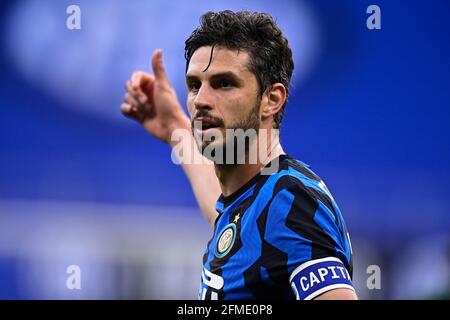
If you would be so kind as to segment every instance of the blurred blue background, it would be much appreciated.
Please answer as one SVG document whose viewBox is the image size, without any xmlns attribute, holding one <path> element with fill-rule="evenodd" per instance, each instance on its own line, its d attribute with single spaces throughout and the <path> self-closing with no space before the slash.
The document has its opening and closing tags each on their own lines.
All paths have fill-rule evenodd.
<svg viewBox="0 0 450 320">
<path fill-rule="evenodd" d="M 147 135 L 137 124 L 122 117 L 119 110 L 124 94 L 124 84 L 134 70 L 150 70 L 150 56 L 155 48 L 162 47 L 168 73 L 181 101 L 185 102 L 183 41 L 197 25 L 201 13 L 222 9 L 264 11 L 272 14 L 287 35 L 293 49 L 296 67 L 291 94 L 281 132 L 282 143 L 289 154 L 309 164 L 327 183 L 343 212 L 352 240 L 355 258 L 355 282 L 361 299 L 416 299 L 449 297 L 450 279 L 450 79 L 449 2 L 445 0 L 404 2 L 400 1 L 307 0 L 257 1 L 138 1 L 112 0 L 79 1 L 23 0 L 0 3 L 0 230 L 0 299 L 103 299 L 195 299 L 200 279 L 202 253 L 210 236 L 209 225 L 201 218 L 188 182 L 180 168 L 171 162 L 169 147 Z M 81 290 L 68 290 L 66 268 L 70 265 L 80 265 L 82 284 Z M 381 30 L 368 30 L 366 9 L 371 3 L 381 7 Z M 81 8 L 81 30 L 68 30 L 66 8 L 73 3 Z M 381 289 L 371 289 L 366 286 L 369 265 L 379 265 L 381 272 Z"/>
</svg>

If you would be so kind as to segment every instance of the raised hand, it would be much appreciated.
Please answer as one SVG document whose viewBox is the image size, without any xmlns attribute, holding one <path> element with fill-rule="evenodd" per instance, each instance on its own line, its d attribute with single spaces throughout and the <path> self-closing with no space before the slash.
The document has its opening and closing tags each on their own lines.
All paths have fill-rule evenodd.
<svg viewBox="0 0 450 320">
<path fill-rule="evenodd" d="M 182 108 L 177 98 L 176 93 L 170 83 L 165 70 L 162 58 L 162 49 L 157 49 L 153 54 L 151 63 L 153 74 L 150 74 L 143 71 L 137 71 L 132 74 L 131 79 L 126 82 L 125 87 L 126 92 L 124 102 L 121 106 L 121 112 L 126 116 L 138 121 L 153 136 L 169 144 L 172 131 L 178 128 L 190 128 L 190 122 Z"/>
</svg>

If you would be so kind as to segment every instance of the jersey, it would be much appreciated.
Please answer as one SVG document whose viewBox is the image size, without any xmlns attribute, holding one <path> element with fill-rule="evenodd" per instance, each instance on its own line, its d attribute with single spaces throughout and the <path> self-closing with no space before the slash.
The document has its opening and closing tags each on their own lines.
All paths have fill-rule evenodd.
<svg viewBox="0 0 450 320">
<path fill-rule="evenodd" d="M 278 168 L 273 174 L 258 174 L 238 190 L 227 197 L 221 195 L 215 207 L 219 214 L 215 221 L 213 234 L 204 254 L 199 299 L 311 299 L 329 290 L 336 288 L 346 288 L 353 289 L 351 278 L 352 274 L 352 253 L 350 239 L 340 210 L 323 181 L 306 164 L 287 155 L 281 155 L 267 166 L 271 166 L 278 160 Z"/>
</svg>

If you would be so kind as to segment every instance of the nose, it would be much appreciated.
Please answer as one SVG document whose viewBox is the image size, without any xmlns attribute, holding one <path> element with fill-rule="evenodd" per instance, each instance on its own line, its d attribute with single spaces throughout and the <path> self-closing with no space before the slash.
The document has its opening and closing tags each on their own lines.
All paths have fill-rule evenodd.
<svg viewBox="0 0 450 320">
<path fill-rule="evenodd" d="M 207 85 L 202 85 L 199 89 L 196 96 L 195 97 L 194 102 L 194 106 L 196 110 L 210 110 L 214 108 L 214 104 L 213 97 L 211 90 Z"/>
</svg>

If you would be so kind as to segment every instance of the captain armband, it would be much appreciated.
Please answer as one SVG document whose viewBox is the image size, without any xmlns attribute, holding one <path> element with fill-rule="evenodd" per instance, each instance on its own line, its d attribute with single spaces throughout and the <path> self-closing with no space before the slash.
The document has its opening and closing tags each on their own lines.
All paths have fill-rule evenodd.
<svg viewBox="0 0 450 320">
<path fill-rule="evenodd" d="M 308 261 L 297 267 L 292 273 L 289 280 L 292 288 L 298 300 L 308 300 L 313 299 L 321 294 L 333 289 L 346 288 L 354 291 L 353 285 L 349 274 L 343 263 L 338 258 L 332 257 L 325 258 Z"/>
</svg>

